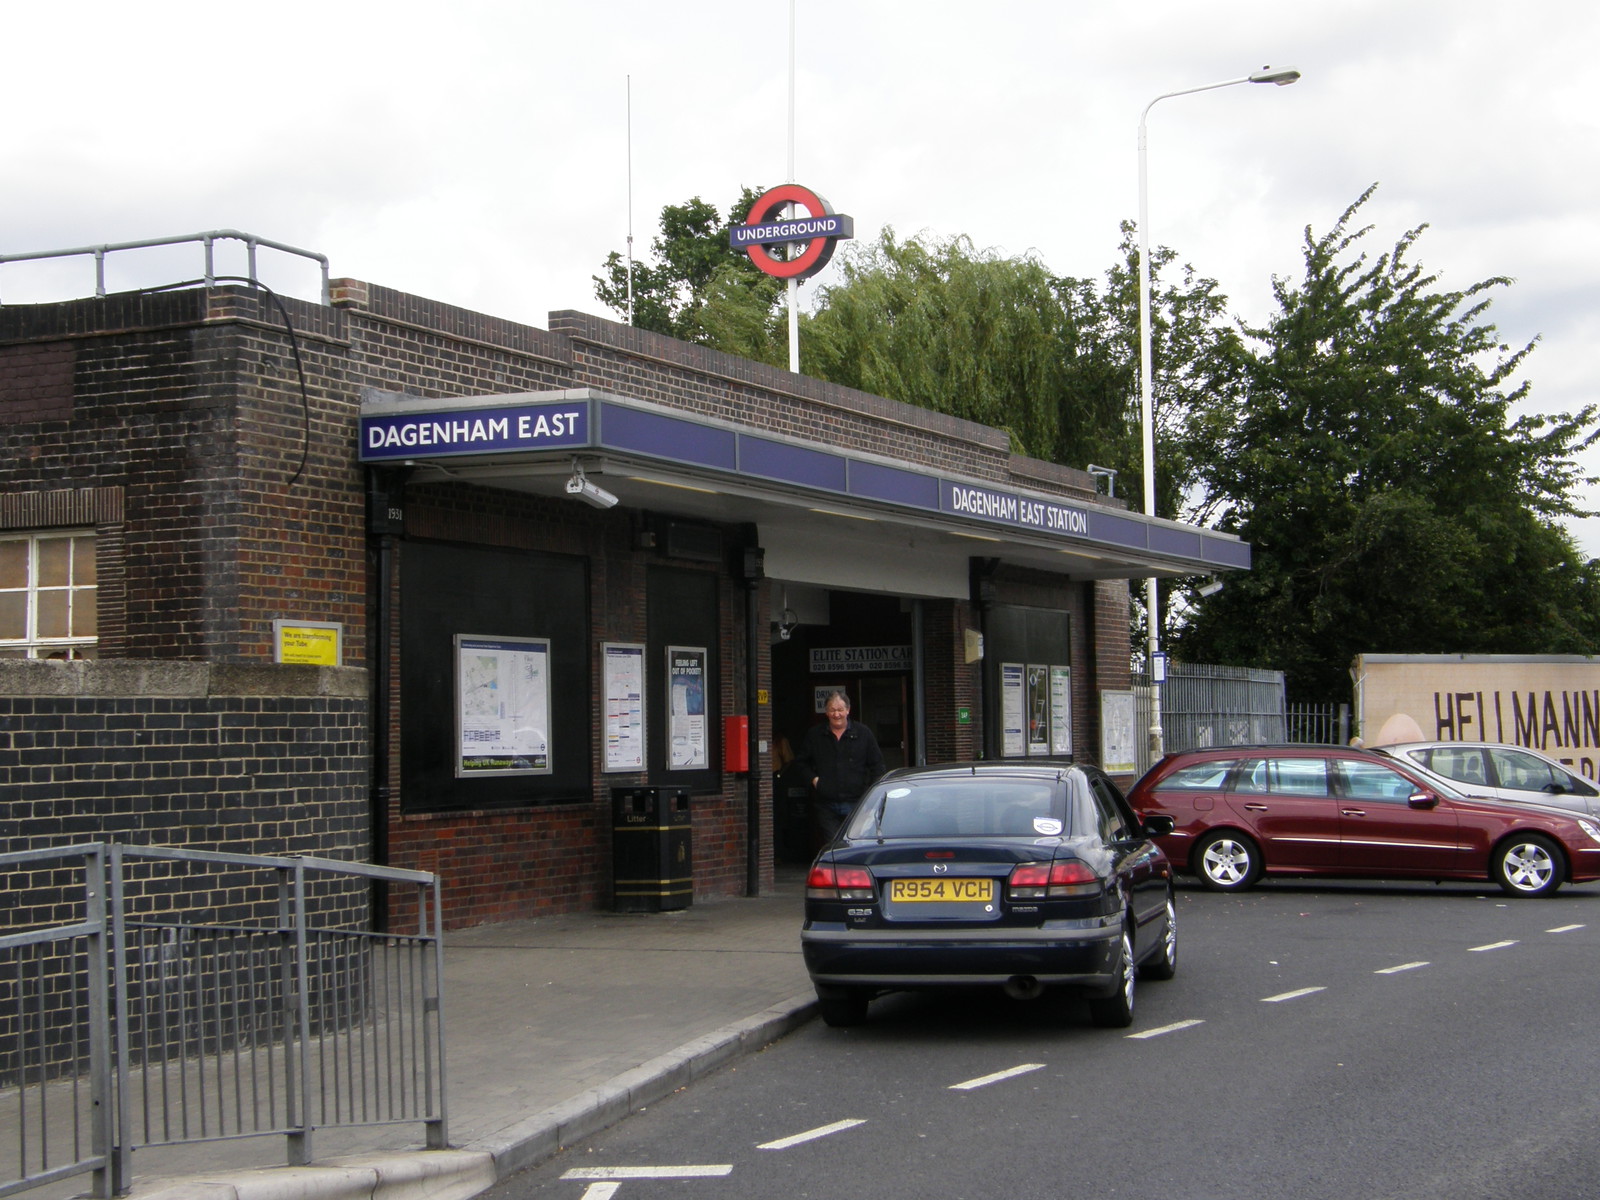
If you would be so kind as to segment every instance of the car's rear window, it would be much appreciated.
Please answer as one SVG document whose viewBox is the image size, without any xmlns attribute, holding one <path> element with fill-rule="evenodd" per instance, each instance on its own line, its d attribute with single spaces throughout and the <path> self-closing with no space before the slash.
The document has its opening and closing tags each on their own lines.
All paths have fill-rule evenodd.
<svg viewBox="0 0 1600 1200">
<path fill-rule="evenodd" d="M 914 838 L 968 837 L 1030 837 L 1051 836 L 1064 833 L 1064 790 L 1051 782 L 994 780 L 953 783 L 922 784 L 890 782 L 875 790 L 857 812 L 846 834 L 850 837 Z"/>
</svg>

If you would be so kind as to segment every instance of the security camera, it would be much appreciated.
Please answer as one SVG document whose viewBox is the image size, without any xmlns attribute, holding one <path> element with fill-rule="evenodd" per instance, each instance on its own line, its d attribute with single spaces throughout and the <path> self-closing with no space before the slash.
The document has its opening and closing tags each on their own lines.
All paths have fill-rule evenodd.
<svg viewBox="0 0 1600 1200">
<path fill-rule="evenodd" d="M 1209 598 L 1222 590 L 1224 585 L 1222 580 L 1216 578 L 1212 578 L 1198 588 L 1198 595 L 1205 598 Z"/>
<path fill-rule="evenodd" d="M 573 474 L 566 482 L 565 487 L 566 493 L 577 497 L 593 507 L 600 509 L 608 509 L 618 504 L 618 497 L 589 481 L 580 466 L 574 461 Z"/>
</svg>

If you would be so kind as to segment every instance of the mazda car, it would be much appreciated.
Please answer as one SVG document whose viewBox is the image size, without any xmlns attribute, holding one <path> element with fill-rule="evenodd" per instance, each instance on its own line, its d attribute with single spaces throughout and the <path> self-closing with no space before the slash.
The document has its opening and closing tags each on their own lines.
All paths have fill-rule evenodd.
<svg viewBox="0 0 1600 1200">
<path fill-rule="evenodd" d="M 1158 816 L 1172 820 L 1173 830 L 1157 839 L 1175 866 L 1217 891 L 1243 891 L 1265 876 L 1359 876 L 1401 879 L 1492 881 L 1513 897 L 1537 897 L 1553 893 L 1564 883 L 1600 879 L 1600 821 L 1565 810 L 1474 797 L 1396 757 L 1371 750 L 1332 746 L 1286 745 L 1258 747 L 1217 747 L 1168 753 L 1135 784 L 1128 799 L 1147 822 Z"/>
<path fill-rule="evenodd" d="M 872 998 L 889 991 L 998 987 L 1016 999 L 1035 999 L 1052 990 L 1085 995 L 1094 1023 L 1112 1028 L 1132 1023 L 1136 978 L 1170 979 L 1178 965 L 1173 869 L 1153 838 L 1173 828 L 1165 817 L 1141 821 L 1112 780 L 1094 766 L 989 762 L 893 770 L 867 791 L 833 840 L 821 849 L 807 875 L 802 952 L 826 1023 L 841 1027 L 864 1021 Z"/>
</svg>

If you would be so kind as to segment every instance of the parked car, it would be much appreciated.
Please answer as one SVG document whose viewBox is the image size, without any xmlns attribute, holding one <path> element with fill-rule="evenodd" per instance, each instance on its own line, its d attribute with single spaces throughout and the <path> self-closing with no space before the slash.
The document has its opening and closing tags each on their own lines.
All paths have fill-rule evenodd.
<svg viewBox="0 0 1600 1200">
<path fill-rule="evenodd" d="M 1600 789 L 1558 762 L 1538 752 L 1513 745 L 1445 741 L 1407 743 L 1377 747 L 1380 751 L 1405 759 L 1468 794 L 1519 803 L 1533 803 L 1562 808 L 1600 819 Z"/>
<path fill-rule="evenodd" d="M 869 790 L 808 872 L 802 937 L 803 956 L 828 1025 L 853 1025 L 865 1019 L 871 998 L 887 990 L 996 987 L 1019 999 L 1034 999 L 1049 989 L 1073 989 L 1089 998 L 1090 1015 L 1097 1026 L 1124 1027 L 1132 1022 L 1136 978 L 1171 979 L 1177 967 L 1177 936 L 1172 867 L 1151 837 L 1173 828 L 1164 817 L 1141 821 L 1111 779 L 1092 766 L 989 762 L 893 770 Z"/>
<path fill-rule="evenodd" d="M 1558 809 L 1472 798 L 1408 761 L 1375 751 L 1333 746 L 1283 745 L 1189 750 L 1167 754 L 1137 782 L 1128 799 L 1146 820 L 1164 815 L 1174 822 L 1174 832 L 1157 839 L 1173 863 L 1217 891 L 1236 891 L 1251 887 L 1263 874 L 1475 880 L 1492 880 L 1513 897 L 1552 894 L 1564 882 L 1600 879 L 1600 821 Z"/>
</svg>

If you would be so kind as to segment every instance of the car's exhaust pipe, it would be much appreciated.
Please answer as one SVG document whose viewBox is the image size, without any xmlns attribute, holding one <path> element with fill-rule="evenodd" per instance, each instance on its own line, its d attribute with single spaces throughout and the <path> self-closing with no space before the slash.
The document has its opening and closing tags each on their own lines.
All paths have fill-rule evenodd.
<svg viewBox="0 0 1600 1200">
<path fill-rule="evenodd" d="M 1017 1000 L 1031 1000 L 1039 998 L 1044 992 L 1045 988 L 1043 984 L 1034 977 L 1029 975 L 1018 975 L 1010 978 L 1003 984 L 1003 989 L 1008 996 Z"/>
</svg>

